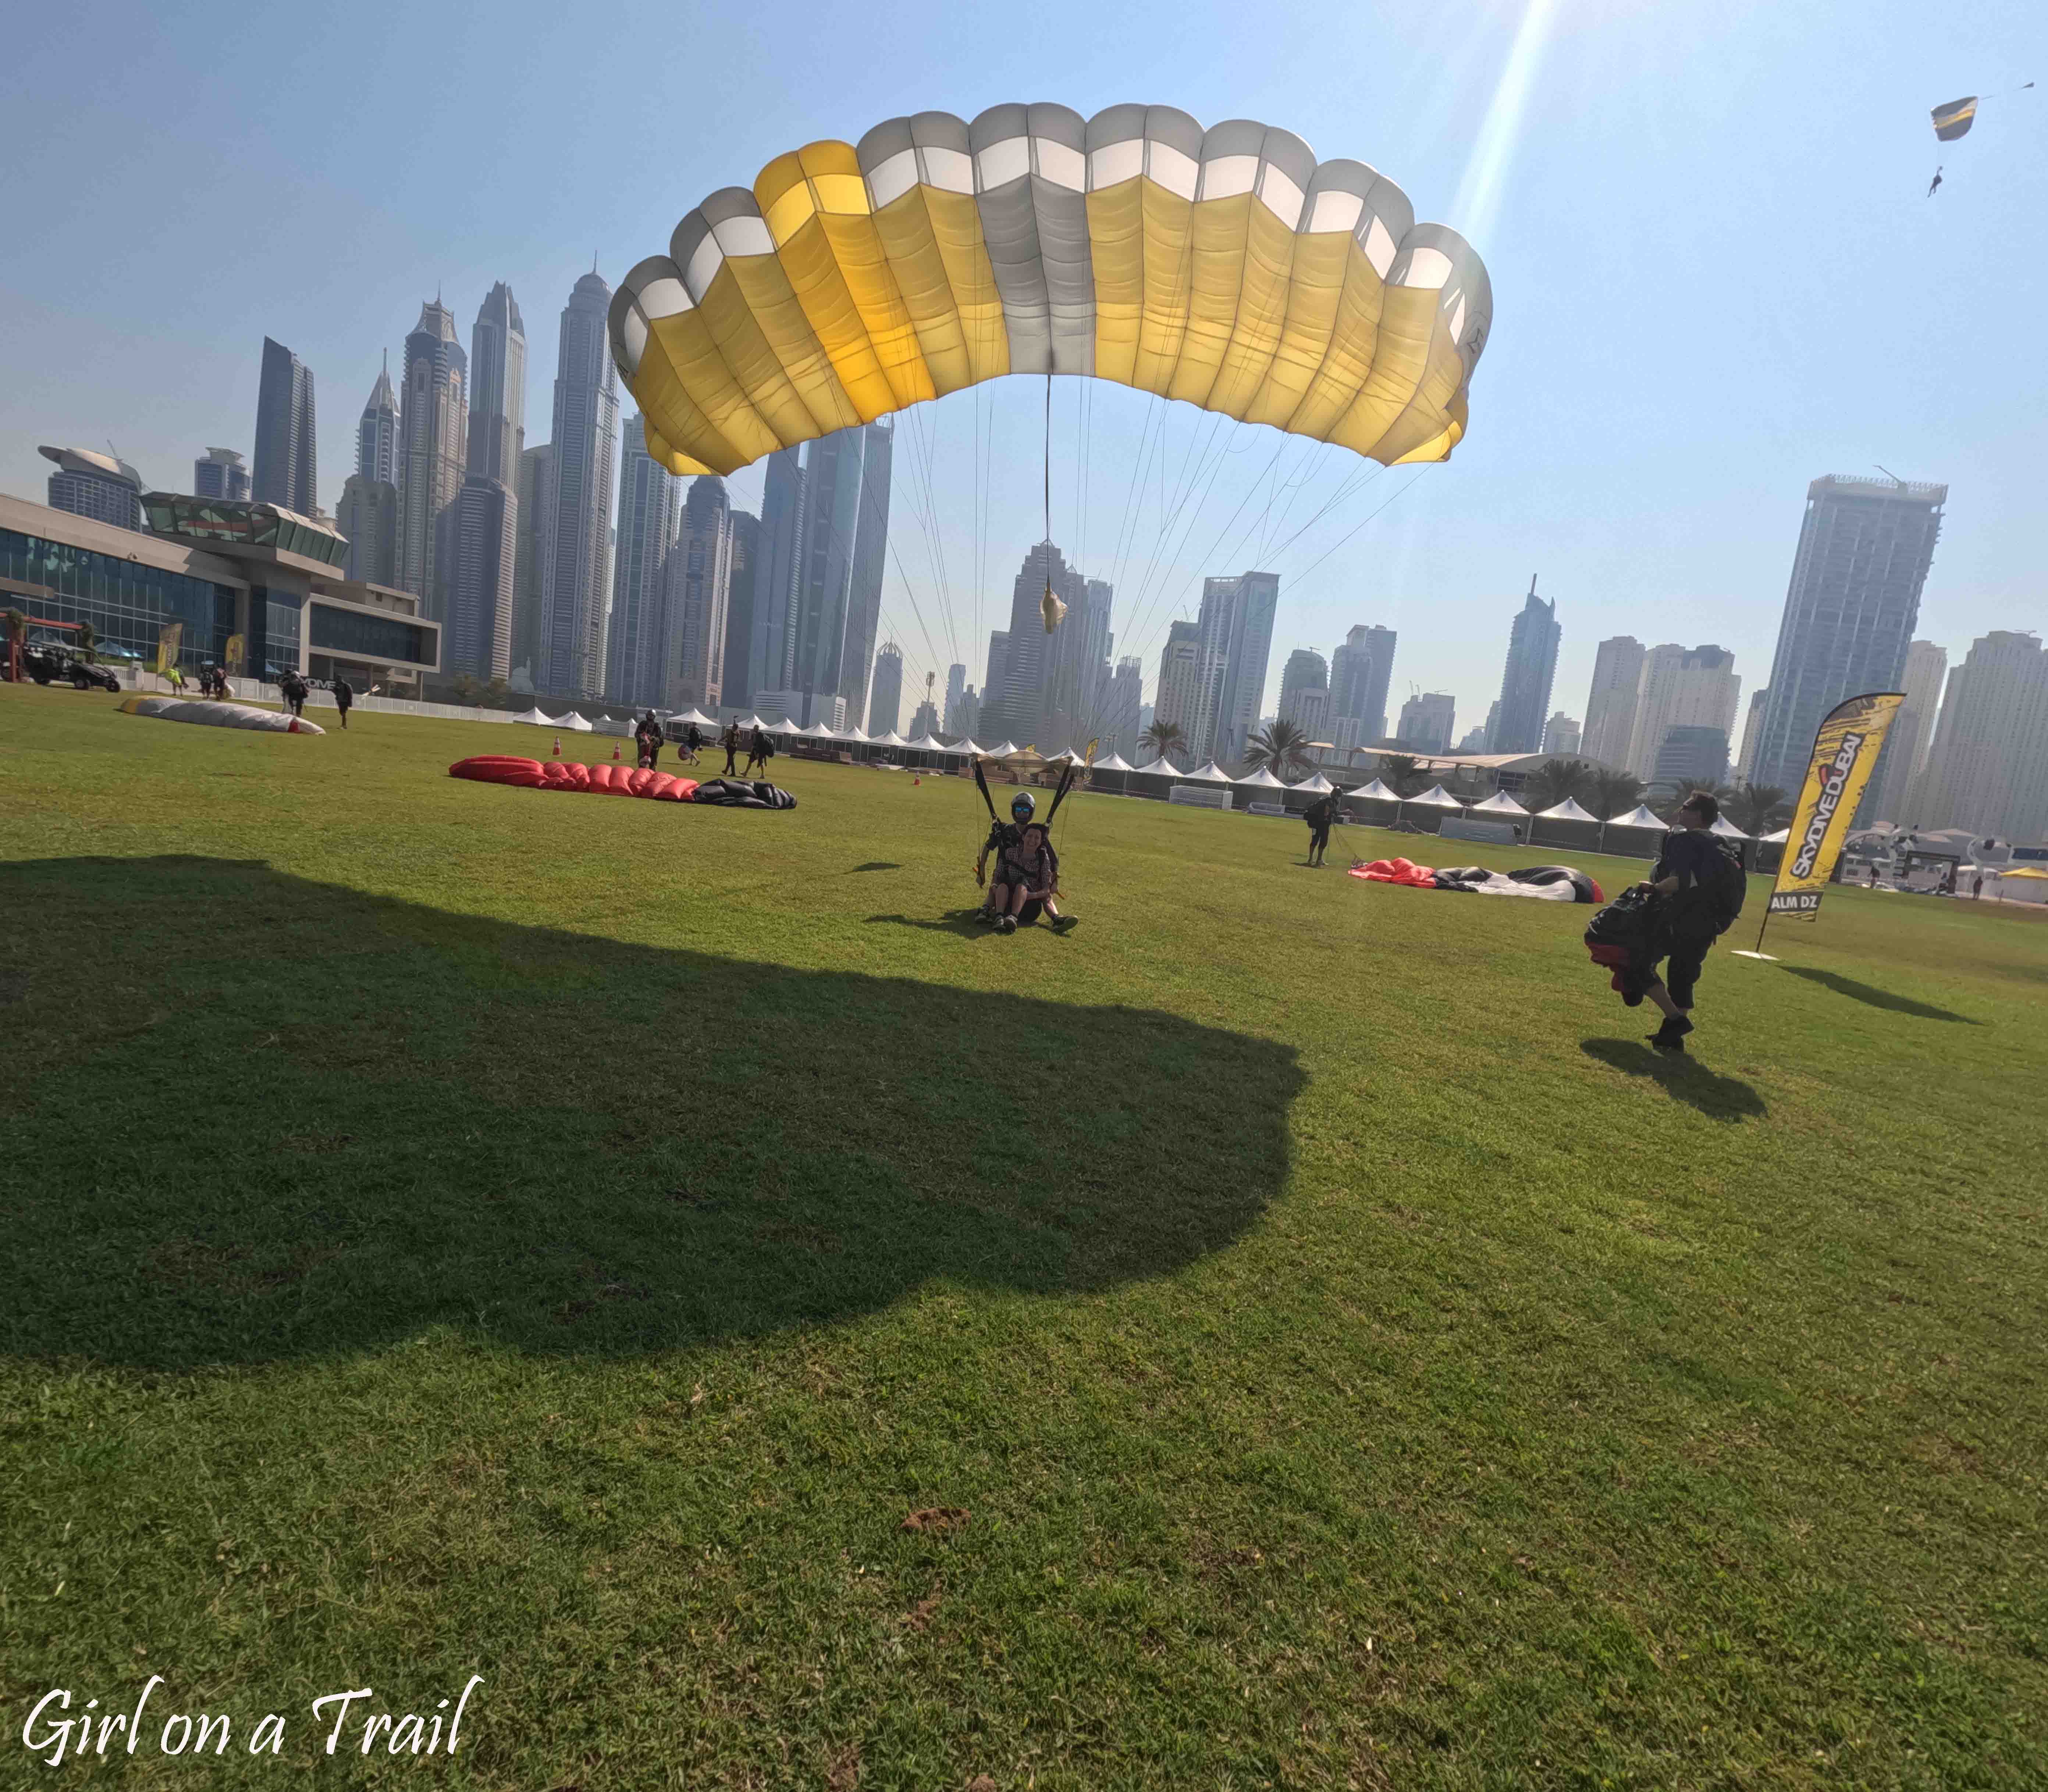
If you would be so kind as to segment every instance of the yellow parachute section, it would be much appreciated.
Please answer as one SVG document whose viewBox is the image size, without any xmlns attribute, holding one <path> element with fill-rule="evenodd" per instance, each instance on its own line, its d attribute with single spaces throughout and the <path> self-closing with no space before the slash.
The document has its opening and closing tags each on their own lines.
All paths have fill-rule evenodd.
<svg viewBox="0 0 2048 1792">
<path fill-rule="evenodd" d="M 1294 134 L 1243 119 L 1208 128 L 1172 108 L 1117 105 L 1088 119 L 1059 105 L 1010 103 L 966 121 L 937 111 L 887 121 L 854 145 L 823 141 L 775 159 L 748 188 L 721 188 L 681 221 L 666 253 L 636 265 L 615 296 L 609 320 L 614 359 L 642 412 L 650 453 L 677 474 L 727 473 L 768 453 L 1010 373 L 1096 377 L 1349 448 L 1383 464 L 1445 460 L 1466 430 L 1468 389 L 1491 325 L 1491 286 L 1481 259 L 1454 231 L 1416 219 L 1403 192 L 1364 163 L 1317 160 Z"/>
</svg>

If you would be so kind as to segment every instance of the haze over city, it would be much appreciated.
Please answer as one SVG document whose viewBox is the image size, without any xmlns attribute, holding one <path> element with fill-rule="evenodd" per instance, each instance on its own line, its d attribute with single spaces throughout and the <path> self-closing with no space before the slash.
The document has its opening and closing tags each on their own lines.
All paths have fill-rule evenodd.
<svg viewBox="0 0 2048 1792">
<path fill-rule="evenodd" d="M 1930 98 L 2024 79 L 2045 45 L 2034 9 L 1981 7 L 1929 43 L 1914 8 L 1875 6 L 1847 33 L 1837 18 L 1774 8 L 1597 5 L 1437 10 L 1389 21 L 1357 13 L 1055 10 L 1022 38 L 937 13 L 894 20 L 883 54 L 870 26 L 820 8 L 693 20 L 627 7 L 607 14 L 599 57 L 585 29 L 534 8 L 455 20 L 375 9 L 276 37 L 222 30 L 209 9 L 120 9 L 57 18 L 9 76 L 20 232 L 40 245 L 0 289 L 0 483 L 39 494 L 41 442 L 118 451 L 152 485 L 180 490 L 206 444 L 250 445 L 262 338 L 287 343 L 318 382 L 320 504 L 336 507 L 363 399 L 429 297 L 443 295 L 464 339 L 487 290 L 507 281 L 527 316 L 526 439 L 545 439 L 555 369 L 554 317 L 592 259 L 612 287 L 700 199 L 811 137 L 857 134 L 891 111 L 1044 96 L 1088 111 L 1129 97 L 1284 124 L 1323 154 L 1371 160 L 1474 242 L 1506 300 L 1472 393 L 1472 431 L 1447 466 L 1374 471 L 1347 453 L 1095 382 L 1055 382 L 1051 535 L 1084 572 L 1115 582 L 1115 655 L 1142 657 L 1149 701 L 1168 622 L 1196 612 L 1204 577 L 1261 568 L 1282 578 L 1265 689 L 1270 710 L 1290 651 L 1331 649 L 1361 623 L 1398 630 L 1394 704 L 1412 688 L 1453 694 L 1459 735 L 1484 720 L 1530 573 L 1560 607 L 1554 707 L 1581 716 L 1597 642 L 1613 634 L 1727 647 L 1747 692 L 1766 677 L 1809 481 L 1886 468 L 1950 489 L 1916 631 L 1959 660 L 1978 634 L 2040 623 L 2035 477 L 2046 448 L 2038 356 L 1986 351 L 2048 299 L 2037 219 L 2048 199 L 2048 111 L 2023 99 L 1937 154 L 1925 125 Z M 1041 385 L 1015 379 L 925 407 L 915 424 L 930 484 L 906 495 L 900 452 L 880 631 L 902 649 L 906 692 L 958 654 L 976 682 L 1018 564 L 1041 533 Z M 735 506 L 760 509 L 758 464 L 728 481 Z M 985 522 L 977 524 L 976 429 L 987 444 Z M 913 514 L 928 504 L 939 538 L 928 551 Z"/>
</svg>

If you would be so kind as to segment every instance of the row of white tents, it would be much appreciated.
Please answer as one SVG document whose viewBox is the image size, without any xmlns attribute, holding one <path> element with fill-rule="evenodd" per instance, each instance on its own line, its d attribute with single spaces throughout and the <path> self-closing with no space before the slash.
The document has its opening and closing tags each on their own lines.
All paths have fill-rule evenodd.
<svg viewBox="0 0 2048 1792">
<path fill-rule="evenodd" d="M 1441 782 L 1418 795 L 1404 797 L 1376 778 L 1369 783 L 1341 793 L 1346 804 L 1390 804 L 1398 820 L 1409 808 L 1508 823 L 1522 820 L 1584 824 L 1600 829 L 1603 840 L 1608 828 L 1666 832 L 1670 824 L 1642 803 L 1627 814 L 1602 820 L 1571 798 L 1533 813 L 1505 791 L 1470 804 L 1450 793 Z M 1003 761 L 1024 752 L 1010 740 L 987 747 L 967 739 L 948 745 L 926 733 L 907 740 L 892 729 L 876 736 L 856 727 L 835 730 L 820 721 L 805 727 L 789 721 L 768 722 L 752 714 L 737 719 L 743 736 L 754 730 L 787 739 L 919 753 L 942 759 Z M 1093 762 L 1093 774 L 1266 792 L 1312 798 L 1339 791 L 1321 772 L 1290 785 L 1265 768 L 1235 778 L 1212 761 L 1192 771 L 1183 770 L 1162 755 L 1144 765 L 1133 765 L 1113 751 Z M 594 723 L 574 711 L 552 718 L 535 707 L 514 720 L 566 731 L 629 735 L 631 723 L 604 719 Z M 693 724 L 713 739 L 723 731 L 719 721 L 694 708 L 664 719 L 670 734 Z M 1711 831 L 1733 840 L 1753 839 L 1722 816 Z M 1782 844 L 1787 829 L 1760 836 L 1759 844 Z M 1072 762 L 1076 756 L 1065 752 L 1043 762 L 1050 766 Z"/>
</svg>

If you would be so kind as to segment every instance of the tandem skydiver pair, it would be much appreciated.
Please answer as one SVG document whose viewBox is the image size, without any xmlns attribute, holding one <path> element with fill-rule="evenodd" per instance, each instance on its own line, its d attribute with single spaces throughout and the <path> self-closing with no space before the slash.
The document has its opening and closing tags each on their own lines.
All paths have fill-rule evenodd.
<svg viewBox="0 0 2048 1792">
<path fill-rule="evenodd" d="M 1035 799 L 1029 791 L 1018 790 L 1010 803 L 1011 820 L 1006 823 L 996 812 L 979 761 L 976 762 L 975 778 L 989 810 L 992 826 L 974 867 L 977 884 L 986 882 L 987 895 L 976 916 L 979 923 L 1013 933 L 1019 925 L 1032 925 L 1043 913 L 1057 931 L 1064 932 L 1074 925 L 1074 917 L 1062 914 L 1058 909 L 1059 879 L 1058 859 L 1050 838 L 1051 824 L 1073 781 L 1074 766 L 1068 766 L 1043 822 L 1035 820 Z M 987 870 L 991 854 L 995 861 L 992 876 Z"/>
</svg>

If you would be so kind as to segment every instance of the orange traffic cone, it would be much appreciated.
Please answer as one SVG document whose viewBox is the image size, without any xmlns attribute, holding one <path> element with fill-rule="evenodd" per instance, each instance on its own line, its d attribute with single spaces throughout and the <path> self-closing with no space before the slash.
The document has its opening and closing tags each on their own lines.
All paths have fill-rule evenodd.
<svg viewBox="0 0 2048 1792">
<path fill-rule="evenodd" d="M 553 743 L 553 757 L 558 761 L 560 757 L 561 749 L 559 735 L 554 737 Z"/>
<path fill-rule="evenodd" d="M 612 761 L 616 764 L 621 762 L 621 754 L 619 746 L 615 742 L 612 754 Z"/>
</svg>

